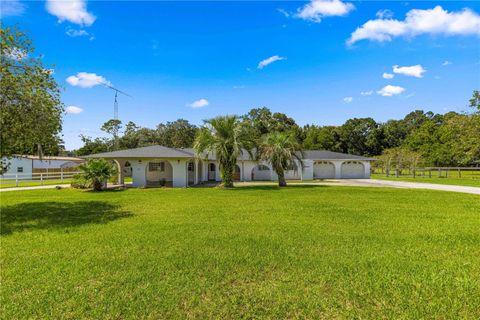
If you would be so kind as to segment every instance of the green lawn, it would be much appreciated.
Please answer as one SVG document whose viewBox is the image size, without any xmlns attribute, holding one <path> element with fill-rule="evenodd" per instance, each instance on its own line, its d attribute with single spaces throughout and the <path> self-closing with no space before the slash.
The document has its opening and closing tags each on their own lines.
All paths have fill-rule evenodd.
<svg viewBox="0 0 480 320">
<path fill-rule="evenodd" d="M 1 194 L 1 319 L 37 318 L 42 319 L 127 319 L 134 318 L 167 319 L 307 318 L 408 319 L 480 319 L 480 197 L 475 195 L 424 190 L 296 185 L 281 190 L 269 186 L 246 187 L 228 190 L 202 188 L 180 189 L 135 189 L 99 193 L 62 189 L 10 192 Z"/>
<path fill-rule="evenodd" d="M 476 175 L 473 179 L 471 176 L 463 177 L 465 178 L 451 177 L 446 178 L 444 177 L 431 177 L 433 178 L 425 177 L 418 177 L 414 178 L 411 176 L 401 176 L 397 178 L 394 174 L 387 177 L 383 174 L 372 174 L 370 178 L 375 179 L 412 182 L 428 183 L 439 184 L 452 185 L 469 186 L 480 187 L 480 174 L 477 179 Z"/>
</svg>

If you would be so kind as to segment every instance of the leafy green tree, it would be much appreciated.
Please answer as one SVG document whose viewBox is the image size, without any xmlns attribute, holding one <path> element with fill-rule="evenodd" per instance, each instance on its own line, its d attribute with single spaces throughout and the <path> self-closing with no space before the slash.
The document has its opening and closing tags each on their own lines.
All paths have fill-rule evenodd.
<svg viewBox="0 0 480 320">
<path fill-rule="evenodd" d="M 194 125 L 190 124 L 187 120 L 179 119 L 173 122 L 167 122 L 166 124 L 160 123 L 157 127 L 158 144 L 169 147 L 180 148 L 191 148 L 193 144 L 198 128 Z"/>
<path fill-rule="evenodd" d="M 5 26 L 0 27 L 0 140 L 0 156 L 8 157 L 14 154 L 44 154 L 55 155 L 59 153 L 62 148 L 62 142 L 61 137 L 63 105 L 60 100 L 60 88 L 53 78 L 53 71 L 44 65 L 40 56 L 35 54 L 31 39 L 22 31 L 15 27 Z"/>
<path fill-rule="evenodd" d="M 370 156 L 376 155 L 382 153 L 382 132 L 377 123 L 371 118 L 356 118 L 347 120 L 338 130 L 339 132 L 339 138 L 342 152 L 359 155 Z"/>
<path fill-rule="evenodd" d="M 122 124 L 121 120 L 115 119 L 110 119 L 102 125 L 101 130 L 111 135 L 112 135 L 113 143 L 113 148 L 114 150 L 118 149 L 118 135 L 121 128 L 121 124 Z"/>
<path fill-rule="evenodd" d="M 261 108 L 256 108 L 252 109 L 245 115 L 241 117 L 244 124 L 252 133 L 252 135 L 259 139 L 264 135 L 271 132 L 293 132 L 299 141 L 303 140 L 302 129 L 296 124 L 295 120 L 282 113 L 272 113 L 268 108 L 265 107 Z"/>
<path fill-rule="evenodd" d="M 285 177 L 285 170 L 298 169 L 295 160 L 299 163 L 302 168 L 303 164 L 301 154 L 301 146 L 296 138 L 293 134 L 284 132 L 272 132 L 263 136 L 258 147 L 258 158 L 261 160 L 267 161 L 272 164 L 273 170 L 278 174 L 278 182 L 280 187 L 287 186 L 287 183 Z"/>
<path fill-rule="evenodd" d="M 107 138 L 98 138 L 98 137 L 94 139 L 90 137 L 83 135 L 79 135 L 84 145 L 80 148 L 74 151 L 75 156 L 83 156 L 93 154 L 101 153 L 110 151 L 113 147 L 113 141 Z"/>
<path fill-rule="evenodd" d="M 480 91 L 476 90 L 474 90 L 472 96 L 472 97 L 469 101 L 469 107 L 473 109 L 474 111 L 475 112 L 480 113 Z"/>
<path fill-rule="evenodd" d="M 115 173 L 115 169 L 113 165 L 108 161 L 104 159 L 89 159 L 86 163 L 79 166 L 79 168 L 81 171 L 81 177 L 90 186 L 96 191 L 100 191 L 103 190 L 106 183 Z"/>
<path fill-rule="evenodd" d="M 205 121 L 205 125 L 200 129 L 195 139 L 194 148 L 198 154 L 214 153 L 219 164 L 222 182 L 222 186 L 228 188 L 233 187 L 233 177 L 238 156 L 245 152 L 251 153 L 253 146 L 253 139 L 239 120 L 238 116 L 221 116 Z"/>
<path fill-rule="evenodd" d="M 326 150 L 339 152 L 343 151 L 341 149 L 339 136 L 338 127 L 334 126 L 324 126 L 306 125 L 303 129 L 304 134 L 303 147 L 305 149 L 322 150 Z"/>
</svg>

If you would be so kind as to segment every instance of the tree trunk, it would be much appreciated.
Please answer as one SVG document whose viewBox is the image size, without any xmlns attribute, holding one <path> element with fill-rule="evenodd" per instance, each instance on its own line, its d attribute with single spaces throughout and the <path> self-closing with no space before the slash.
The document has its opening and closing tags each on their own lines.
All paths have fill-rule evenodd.
<svg viewBox="0 0 480 320">
<path fill-rule="evenodd" d="M 234 187 L 233 182 L 234 166 L 226 165 L 222 165 L 221 168 L 221 174 L 222 182 L 222 186 L 226 188 L 232 188 Z"/>
<path fill-rule="evenodd" d="M 285 179 L 284 170 L 282 169 L 277 169 L 276 172 L 278 176 L 278 181 L 279 187 L 283 187 L 287 186 L 287 183 Z"/>
</svg>

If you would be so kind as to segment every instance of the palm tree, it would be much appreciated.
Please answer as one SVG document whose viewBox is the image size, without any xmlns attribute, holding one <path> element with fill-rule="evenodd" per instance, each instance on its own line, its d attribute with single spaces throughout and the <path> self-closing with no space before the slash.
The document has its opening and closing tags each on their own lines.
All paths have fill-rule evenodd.
<svg viewBox="0 0 480 320">
<path fill-rule="evenodd" d="M 205 120 L 205 126 L 200 129 L 194 141 L 194 149 L 199 154 L 210 153 L 214 153 L 218 162 L 222 181 L 222 186 L 228 188 L 233 187 L 233 178 L 237 157 L 246 151 L 251 155 L 251 151 L 253 144 L 252 140 L 237 116 L 220 116 L 209 120 Z"/>
<path fill-rule="evenodd" d="M 86 182 L 86 184 L 92 187 L 94 191 L 99 191 L 103 190 L 107 180 L 115 174 L 115 169 L 111 163 L 104 159 L 90 159 L 84 164 L 78 167 L 81 171 L 80 177 Z"/>
<path fill-rule="evenodd" d="M 295 160 L 300 164 L 301 170 L 303 167 L 301 147 L 296 138 L 293 134 L 284 132 L 272 132 L 263 136 L 259 144 L 257 157 L 260 160 L 268 161 L 272 166 L 278 177 L 279 186 L 282 187 L 287 185 L 285 178 L 285 170 L 293 169 L 297 169 L 297 164 Z"/>
</svg>

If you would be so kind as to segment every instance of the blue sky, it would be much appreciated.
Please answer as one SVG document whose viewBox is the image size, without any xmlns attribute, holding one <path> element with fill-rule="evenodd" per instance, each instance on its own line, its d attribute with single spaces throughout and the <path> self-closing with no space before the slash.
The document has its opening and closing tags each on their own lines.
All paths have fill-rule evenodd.
<svg viewBox="0 0 480 320">
<path fill-rule="evenodd" d="M 272 110 L 286 113 L 296 119 L 299 124 L 313 123 L 322 125 L 339 124 L 352 117 L 372 117 L 378 121 L 401 117 L 415 109 L 431 110 L 440 113 L 464 110 L 473 90 L 480 88 L 480 2 L 398 2 L 386 1 L 342 2 L 338 0 L 318 0 L 311 2 L 200 2 L 179 2 L 73 1 L 67 6 L 54 2 L 16 0 L 3 4 L 2 13 L 5 24 L 19 23 L 35 41 L 35 45 L 47 65 L 54 65 L 55 77 L 63 87 L 62 100 L 72 113 L 65 114 L 63 136 L 68 150 L 82 146 L 78 135 L 102 136 L 99 128 L 103 122 L 113 117 L 113 92 L 91 80 L 106 81 L 134 96 L 119 98 L 120 119 L 124 122 L 133 121 L 141 126 L 152 127 L 159 123 L 183 118 L 200 125 L 204 119 L 223 114 L 243 114 L 252 108 L 266 106 Z"/>
</svg>

